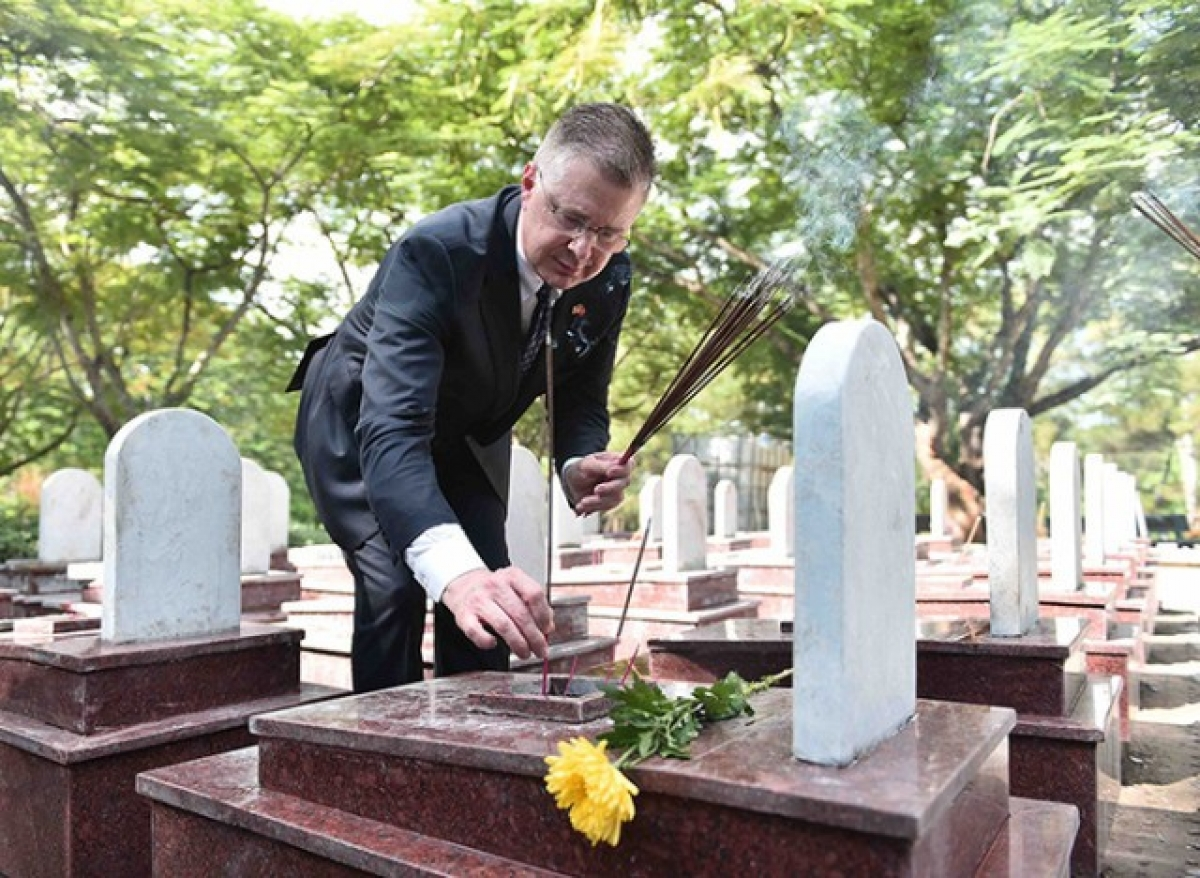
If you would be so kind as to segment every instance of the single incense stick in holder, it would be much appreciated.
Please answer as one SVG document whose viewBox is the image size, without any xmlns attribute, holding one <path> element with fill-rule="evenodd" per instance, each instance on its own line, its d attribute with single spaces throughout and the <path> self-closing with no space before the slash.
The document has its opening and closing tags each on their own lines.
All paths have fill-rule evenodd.
<svg viewBox="0 0 1200 878">
<path fill-rule="evenodd" d="M 618 641 L 621 637 L 630 605 L 633 592 L 651 531 L 654 516 L 647 516 L 640 547 L 635 562 L 629 586 L 615 636 Z"/>
<path fill-rule="evenodd" d="M 789 260 L 771 265 L 735 291 L 723 305 L 622 456 L 622 463 L 626 462 L 744 351 L 787 313 L 803 290 L 797 279 L 797 272 Z"/>
<path fill-rule="evenodd" d="M 1132 200 L 1135 208 L 1167 235 L 1186 250 L 1193 258 L 1200 259 L 1200 238 L 1193 232 L 1153 194 L 1148 192 L 1133 193 Z"/>
</svg>

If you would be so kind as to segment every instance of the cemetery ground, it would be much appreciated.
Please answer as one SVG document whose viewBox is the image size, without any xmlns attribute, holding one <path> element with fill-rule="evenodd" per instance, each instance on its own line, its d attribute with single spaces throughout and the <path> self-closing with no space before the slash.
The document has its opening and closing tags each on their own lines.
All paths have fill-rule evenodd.
<svg viewBox="0 0 1200 878">
<path fill-rule="evenodd" d="M 1197 625 L 1200 595 L 1196 595 L 1182 607 L 1182 600 L 1160 612 L 1141 681 L 1141 706 L 1131 718 L 1131 739 L 1125 748 L 1122 770 L 1123 782 L 1102 874 L 1108 878 L 1171 878 L 1200 876 L 1200 630 Z"/>
</svg>

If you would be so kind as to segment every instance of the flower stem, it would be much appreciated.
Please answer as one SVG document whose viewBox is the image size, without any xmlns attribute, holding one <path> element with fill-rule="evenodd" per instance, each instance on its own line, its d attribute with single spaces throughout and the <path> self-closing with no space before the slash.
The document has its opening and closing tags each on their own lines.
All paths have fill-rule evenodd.
<svg viewBox="0 0 1200 878">
<path fill-rule="evenodd" d="M 793 672 L 793 668 L 788 668 L 778 673 L 761 678 L 753 683 L 748 685 L 747 690 L 747 694 L 755 694 L 763 692 L 791 676 Z"/>
</svg>

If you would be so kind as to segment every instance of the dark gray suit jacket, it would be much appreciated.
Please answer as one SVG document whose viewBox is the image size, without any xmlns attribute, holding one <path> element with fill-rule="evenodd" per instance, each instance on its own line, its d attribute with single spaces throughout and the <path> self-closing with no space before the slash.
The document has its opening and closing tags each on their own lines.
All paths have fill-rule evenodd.
<svg viewBox="0 0 1200 878">
<path fill-rule="evenodd" d="M 312 342 L 291 385 L 303 388 L 294 441 L 316 509 L 333 540 L 346 550 L 354 550 L 380 528 L 397 558 L 418 535 L 437 524 L 460 522 L 487 564 L 494 568 L 508 564 L 502 519 L 507 497 L 511 426 L 546 388 L 544 352 L 523 381 L 518 371 L 522 339 L 515 233 L 520 204 L 519 188 L 510 185 L 491 198 L 453 205 L 419 222 L 392 246 L 365 294 L 332 335 Z M 629 301 L 631 270 L 627 255 L 618 253 L 598 277 L 563 294 L 554 310 L 555 451 L 559 462 L 606 448 L 609 437 L 607 396 L 621 324 Z"/>
</svg>

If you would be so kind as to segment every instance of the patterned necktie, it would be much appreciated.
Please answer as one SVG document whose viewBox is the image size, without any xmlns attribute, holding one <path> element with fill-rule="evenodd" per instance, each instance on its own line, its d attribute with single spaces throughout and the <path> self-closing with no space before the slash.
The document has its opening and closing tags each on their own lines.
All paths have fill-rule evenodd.
<svg viewBox="0 0 1200 878">
<path fill-rule="evenodd" d="M 526 374 L 537 357 L 545 337 L 549 325 L 552 308 L 552 287 L 545 283 L 537 292 L 537 303 L 531 317 L 529 330 L 525 340 L 520 363 L 522 378 Z"/>
</svg>

